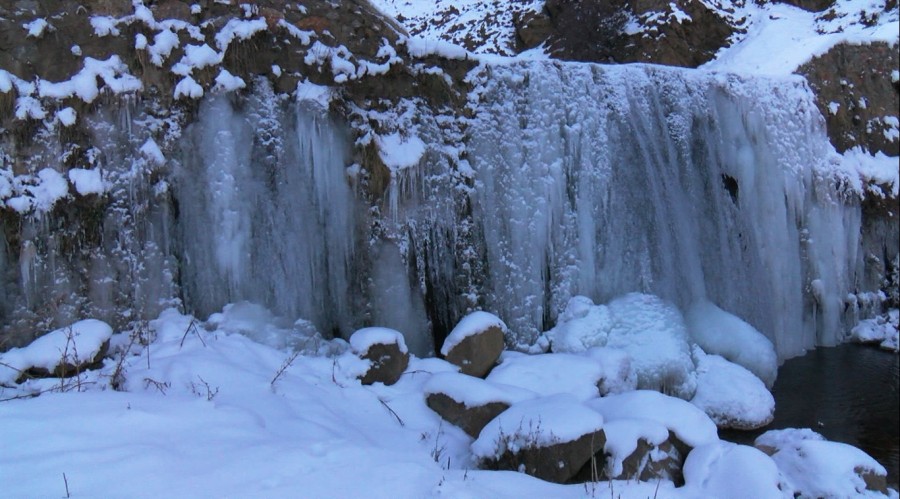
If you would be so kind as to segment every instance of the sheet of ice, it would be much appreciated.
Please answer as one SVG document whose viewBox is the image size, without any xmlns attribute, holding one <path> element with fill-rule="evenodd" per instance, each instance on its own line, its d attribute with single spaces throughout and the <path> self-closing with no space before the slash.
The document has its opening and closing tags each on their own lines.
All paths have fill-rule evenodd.
<svg viewBox="0 0 900 499">
<path fill-rule="evenodd" d="M 602 429 L 604 421 L 602 416 L 581 404 L 575 397 L 566 393 L 523 401 L 515 404 L 487 424 L 471 446 L 472 453 L 478 458 L 487 459 L 496 458 L 507 451 L 516 452 L 521 449 L 541 447 L 573 441 L 585 435 Z"/>
<path fill-rule="evenodd" d="M 481 406 L 494 402 L 501 402 L 511 406 L 518 402 L 537 397 L 535 393 L 515 386 L 492 382 L 475 377 L 456 372 L 446 372 L 433 375 L 424 385 L 423 391 L 426 395 L 438 393 L 446 395 L 470 408 Z"/>
<path fill-rule="evenodd" d="M 67 171 L 67 176 L 74 186 L 77 193 L 83 196 L 91 194 L 102 194 L 107 191 L 108 185 L 104 182 L 100 169 L 86 169 L 74 168 Z"/>
<path fill-rule="evenodd" d="M 768 456 L 755 448 L 723 441 L 717 441 L 693 449 L 688 455 L 684 465 L 685 492 L 696 494 L 700 497 L 725 497 L 737 499 L 778 498 L 790 499 L 794 497 L 793 490 L 788 484 L 773 460 Z"/>
<path fill-rule="evenodd" d="M 698 347 L 694 348 L 694 357 L 697 367 L 697 389 L 691 403 L 703 410 L 721 428 L 751 429 L 760 428 L 774 420 L 775 404 L 774 398 L 761 380 L 748 370 L 717 355 L 707 355 Z"/>
<path fill-rule="evenodd" d="M 349 340 L 352 350 L 359 355 L 365 355 L 373 345 L 388 345 L 397 344 L 401 352 L 408 353 L 408 351 L 403 334 L 396 330 L 383 327 L 366 327 L 358 330 L 352 334 Z"/>
<path fill-rule="evenodd" d="M 486 380 L 490 382 L 516 386 L 544 396 L 559 394 L 568 394 L 580 400 L 586 400 L 600 396 L 598 385 L 604 377 L 605 370 L 601 363 L 591 358 L 572 354 L 554 354 L 524 355 L 505 359 L 491 371 Z"/>
<path fill-rule="evenodd" d="M 19 376 L 21 371 L 34 367 L 43 368 L 51 371 L 62 363 L 76 365 L 93 359 L 99 352 L 103 344 L 109 340 L 113 332 L 111 327 L 104 322 L 93 319 L 85 319 L 42 335 L 25 347 L 12 349 L 0 354 L 0 384 L 12 385 Z"/>
<path fill-rule="evenodd" d="M 475 311 L 462 318 L 446 337 L 441 349 L 441 355 L 446 356 L 450 351 L 454 347 L 468 337 L 482 332 L 492 327 L 497 327 L 505 335 L 508 330 L 506 324 L 497 316 L 488 312 L 480 311 Z"/>
<path fill-rule="evenodd" d="M 732 362 L 744 367 L 757 376 L 771 389 L 777 377 L 778 358 L 773 344 L 766 336 L 738 317 L 725 311 L 708 301 L 702 300 L 691 305 L 685 313 L 685 318 L 691 338 L 707 353 L 719 355 Z"/>
<path fill-rule="evenodd" d="M 378 149 L 379 157 L 386 167 L 392 172 L 416 166 L 421 160 L 426 150 L 426 145 L 417 135 L 403 134 L 396 132 L 386 135 L 378 135 L 375 139 Z"/>
<path fill-rule="evenodd" d="M 793 490 L 805 497 L 859 497 L 868 495 L 874 497 L 884 495 L 866 491 L 866 483 L 858 473 L 867 472 L 882 476 L 887 474 L 885 468 L 863 451 L 857 448 L 843 443 L 827 441 L 814 438 L 783 438 L 776 442 L 778 451 L 771 456 Z"/>
<path fill-rule="evenodd" d="M 587 401 L 586 405 L 599 412 L 608 421 L 638 417 L 655 421 L 665 426 L 683 442 L 693 448 L 719 440 L 715 423 L 700 409 L 686 401 L 647 390 L 637 390 Z"/>
</svg>

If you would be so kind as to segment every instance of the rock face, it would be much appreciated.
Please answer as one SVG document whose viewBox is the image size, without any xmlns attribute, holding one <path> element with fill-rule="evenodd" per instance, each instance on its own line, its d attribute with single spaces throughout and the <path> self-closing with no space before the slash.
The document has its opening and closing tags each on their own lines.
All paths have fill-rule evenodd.
<svg viewBox="0 0 900 499">
<path fill-rule="evenodd" d="M 426 404 L 448 422 L 463 429 L 470 436 L 476 438 L 484 427 L 494 418 L 507 409 L 509 405 L 503 402 L 491 402 L 481 405 L 470 407 L 453 399 L 448 395 L 440 393 L 431 393 L 426 398 Z"/>
<path fill-rule="evenodd" d="M 892 71 L 898 71 L 898 56 L 896 48 L 884 43 L 874 43 L 867 45 L 854 45 L 843 43 L 834 47 L 822 56 L 813 59 L 799 68 L 797 72 L 807 78 L 816 96 L 816 103 L 826 120 L 828 136 L 839 153 L 856 146 L 861 146 L 873 153 L 880 151 L 891 156 L 900 155 L 900 137 L 898 133 L 897 116 L 900 103 L 900 82 L 892 80 Z"/>
<path fill-rule="evenodd" d="M 484 312 L 475 312 L 462 319 L 447 337 L 441 350 L 441 354 L 450 362 L 460 367 L 462 373 L 477 377 L 485 377 L 496 363 L 504 347 L 504 335 L 507 329 L 503 321 L 491 314 Z"/>
<path fill-rule="evenodd" d="M 721 47 L 725 46 L 734 30 L 727 21 L 696 0 L 680 0 L 676 2 L 657 0 L 640 0 L 635 2 L 588 0 L 590 1 L 548 0 L 542 13 L 526 13 L 514 20 L 520 49 L 528 49 L 546 41 L 553 57 L 565 60 L 620 63 L 645 62 L 686 67 L 696 67 L 710 60 Z M 629 19 L 635 20 L 637 28 L 625 30 Z"/>
</svg>

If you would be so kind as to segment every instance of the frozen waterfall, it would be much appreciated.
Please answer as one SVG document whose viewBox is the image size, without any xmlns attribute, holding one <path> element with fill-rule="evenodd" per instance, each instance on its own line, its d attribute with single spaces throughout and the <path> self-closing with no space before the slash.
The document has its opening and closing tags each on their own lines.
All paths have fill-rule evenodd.
<svg viewBox="0 0 900 499">
<path fill-rule="evenodd" d="M 416 107 L 411 120 L 426 148 L 418 164 L 391 173 L 383 190 L 375 189 L 365 159 L 356 152 L 352 128 L 322 109 L 275 93 L 261 80 L 248 94 L 208 96 L 200 103 L 195 121 L 168 134 L 164 157 L 152 153 L 161 127 L 140 103 L 102 105 L 88 118 L 92 143 L 109 189 L 101 198 L 71 197 L 52 211 L 23 215 L 0 234 L 0 328 L 33 323 L 45 328 L 89 315 L 119 323 L 156 316 L 163 307 L 179 304 L 202 319 L 231 302 L 256 301 L 282 317 L 309 319 L 322 333 L 347 335 L 367 324 L 401 329 L 414 352 L 424 354 L 470 308 L 482 308 L 500 315 L 515 334 L 509 341 L 525 346 L 552 325 L 570 297 L 581 294 L 600 302 L 633 291 L 655 294 L 683 308 L 705 299 L 749 322 L 772 339 L 783 358 L 839 340 L 847 323 L 843 298 L 857 286 L 860 209 L 830 176 L 833 154 L 811 96 L 802 79 L 753 80 L 696 71 L 638 65 L 609 67 L 585 64 L 520 62 L 481 66 L 473 71 L 469 115 L 449 118 L 423 106 Z M 36 158 L 61 172 L 66 170 L 58 138 L 48 137 Z M 73 237 L 61 237 L 58 226 L 76 224 Z M 7 159 L 17 149 L 4 145 Z"/>
</svg>

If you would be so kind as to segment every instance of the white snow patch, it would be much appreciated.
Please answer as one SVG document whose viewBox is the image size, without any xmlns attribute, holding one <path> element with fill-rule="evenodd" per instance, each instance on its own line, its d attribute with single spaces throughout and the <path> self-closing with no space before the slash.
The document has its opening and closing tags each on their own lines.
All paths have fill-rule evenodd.
<svg viewBox="0 0 900 499">
<path fill-rule="evenodd" d="M 889 156 L 879 151 L 874 154 L 869 153 L 860 147 L 856 146 L 844 152 L 842 156 L 844 167 L 851 171 L 856 171 L 862 180 L 867 184 L 868 192 L 880 197 L 890 196 L 897 197 L 900 193 L 900 172 L 898 172 L 898 158 Z M 889 193 L 883 193 L 879 185 L 887 185 Z"/>
<path fill-rule="evenodd" d="M 48 29 L 52 30 L 52 26 L 43 18 L 39 18 L 27 23 L 26 23 L 21 26 L 27 31 L 27 37 L 41 38 Z"/>
<path fill-rule="evenodd" d="M 176 84 L 174 91 L 174 98 L 179 99 L 183 97 L 197 99 L 203 96 L 204 92 L 203 88 L 190 76 L 186 76 Z"/>
<path fill-rule="evenodd" d="M 96 169 L 90 170 L 86 169 L 74 168 L 67 172 L 68 177 L 75 187 L 76 192 L 82 196 L 92 194 L 102 194 L 107 190 L 107 186 L 102 177 L 100 170 Z"/>
<path fill-rule="evenodd" d="M 252 20 L 246 20 L 232 19 L 216 34 L 215 39 L 217 48 L 224 53 L 228 46 L 235 39 L 242 40 L 249 39 L 258 32 L 267 30 L 267 22 L 262 18 Z"/>
<path fill-rule="evenodd" d="M 849 336 L 851 340 L 862 343 L 878 343 L 883 349 L 896 351 L 900 350 L 900 310 L 896 309 L 890 309 L 887 313 L 873 318 L 860 321 L 856 326 L 851 329 Z"/>
<path fill-rule="evenodd" d="M 468 409 L 496 402 L 504 403 L 510 405 L 537 397 L 535 393 L 518 387 L 494 382 L 456 372 L 444 372 L 433 375 L 424 385 L 423 390 L 426 396 L 430 394 L 443 394 L 458 402 L 464 404 Z"/>
<path fill-rule="evenodd" d="M 637 373 L 629 354 L 621 350 L 603 347 L 594 347 L 581 354 L 599 363 L 603 372 L 602 377 L 598 385 L 600 396 L 636 390 L 638 383 Z"/>
<path fill-rule="evenodd" d="M 219 92 L 229 92 L 241 89 L 246 88 L 246 82 L 240 77 L 233 75 L 223 67 L 215 79 L 215 85 L 213 86 L 213 90 Z"/>
<path fill-rule="evenodd" d="M 771 457 L 752 447 L 723 441 L 718 441 L 693 449 L 688 455 L 683 468 L 686 488 L 700 497 L 769 498 L 793 499 L 793 492 Z"/>
<path fill-rule="evenodd" d="M 702 446 L 718 440 L 717 428 L 714 422 L 700 409 L 686 401 L 648 390 L 637 390 L 632 392 L 628 392 L 591 400 L 585 404 L 600 413 L 608 421 L 638 417 L 653 420 L 667 428 L 686 444 L 692 447 Z"/>
<path fill-rule="evenodd" d="M 706 300 L 697 302 L 690 306 L 685 314 L 685 318 L 691 337 L 705 352 L 718 355 L 749 370 L 759 378 L 769 387 L 773 386 L 777 376 L 778 358 L 773 343 L 755 328 L 738 317 L 723 310 L 712 303 Z"/>
<path fill-rule="evenodd" d="M 331 88 L 326 86 L 318 85 L 304 79 L 298 83 L 295 93 L 298 102 L 304 102 L 313 104 L 324 110 L 328 108 L 332 99 L 333 93 Z"/>
<path fill-rule="evenodd" d="M 140 152 L 143 157 L 147 158 L 150 162 L 156 166 L 160 166 L 166 163 L 166 159 L 159 146 L 152 138 L 148 138 L 142 146 L 141 145 Z"/>
<path fill-rule="evenodd" d="M 603 449 L 609 457 L 606 466 L 607 476 L 617 477 L 623 472 L 623 461 L 631 455 L 637 448 L 639 440 L 643 440 L 652 446 L 657 446 L 668 439 L 669 431 L 665 426 L 655 421 L 647 419 L 640 419 L 640 415 L 636 415 L 632 420 L 628 418 L 605 421 L 603 430 L 607 439 Z"/>
<path fill-rule="evenodd" d="M 77 117 L 77 113 L 72 107 L 66 107 L 56 112 L 56 116 L 62 125 L 67 127 L 72 125 L 76 123 Z"/>
<path fill-rule="evenodd" d="M 384 327 L 367 327 L 358 330 L 352 334 L 349 340 L 353 352 L 359 355 L 365 355 L 372 346 L 377 344 L 386 345 L 397 344 L 401 353 L 408 353 L 408 351 L 403 334 L 396 330 Z"/>
<path fill-rule="evenodd" d="M 569 394 L 580 400 L 586 400 L 600 396 L 598 386 L 605 373 L 603 366 L 597 361 L 587 357 L 571 354 L 552 354 L 526 355 L 512 357 L 508 356 L 503 359 L 502 363 L 494 368 L 486 379 L 491 382 L 516 386 L 545 396 L 563 393 Z"/>
<path fill-rule="evenodd" d="M 95 35 L 101 38 L 110 35 L 115 36 L 119 36 L 120 32 L 116 26 L 118 21 L 114 18 L 107 16 L 94 16 L 90 18 L 90 23 L 94 31 Z"/>
</svg>

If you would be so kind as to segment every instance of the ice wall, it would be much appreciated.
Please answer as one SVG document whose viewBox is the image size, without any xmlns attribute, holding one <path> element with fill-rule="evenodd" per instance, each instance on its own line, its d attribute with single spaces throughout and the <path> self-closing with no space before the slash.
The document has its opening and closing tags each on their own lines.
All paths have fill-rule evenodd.
<svg viewBox="0 0 900 499">
<path fill-rule="evenodd" d="M 852 317 L 845 316 L 845 296 L 856 289 L 860 215 L 858 202 L 846 199 L 832 173 L 833 154 L 808 88 L 800 78 L 760 81 L 696 71 L 637 65 L 611 67 L 553 62 L 487 64 L 473 70 L 470 110 L 432 109 L 417 101 L 402 101 L 395 110 L 373 112 L 367 119 L 383 121 L 377 133 L 426 145 L 413 162 L 380 172 L 361 154 L 349 125 L 316 104 L 274 93 L 266 81 L 255 81 L 250 92 L 206 96 L 198 105 L 195 118 L 182 120 L 138 99 L 102 104 L 86 117 L 86 167 L 102 171 L 106 189 L 102 195 L 68 195 L 46 210 L 10 219 L 6 210 L 0 243 L 0 329 L 24 324 L 36 332 L 91 315 L 119 325 L 157 315 L 164 307 L 179 305 L 202 319 L 236 301 L 255 301 L 285 319 L 309 319 L 322 333 L 348 335 L 360 326 L 383 325 L 403 331 L 414 353 L 426 355 L 467 311 L 478 308 L 497 313 L 511 328 L 510 342 L 525 346 L 552 326 L 571 295 L 586 295 L 600 303 L 632 291 L 656 294 L 683 308 L 703 298 L 742 318 L 770 337 L 784 358 L 816 345 L 836 343 Z M 64 173 L 72 165 L 60 130 L 38 136 L 27 151 L 5 146 L 4 172 L 12 172 L 12 156 L 30 173 L 48 167 Z"/>
<path fill-rule="evenodd" d="M 843 297 L 853 286 L 859 228 L 859 209 L 845 204 L 830 177 L 829 149 L 822 122 L 803 80 L 745 81 L 737 77 L 640 65 L 612 67 L 550 63 L 488 66 L 481 75 L 477 108 L 470 130 L 469 159 L 476 173 L 475 210 L 483 231 L 489 271 L 487 307 L 501 315 L 525 343 L 550 326 L 570 296 L 583 293 L 600 303 L 632 290 L 653 293 L 684 307 L 699 299 L 709 299 L 768 334 L 782 356 L 795 355 L 817 343 L 834 344 L 842 334 Z"/>
</svg>

